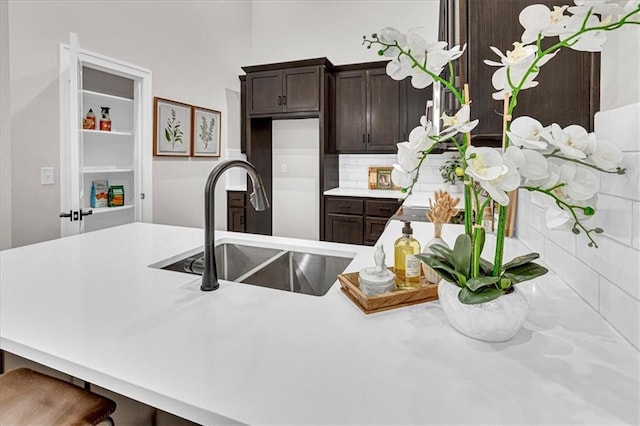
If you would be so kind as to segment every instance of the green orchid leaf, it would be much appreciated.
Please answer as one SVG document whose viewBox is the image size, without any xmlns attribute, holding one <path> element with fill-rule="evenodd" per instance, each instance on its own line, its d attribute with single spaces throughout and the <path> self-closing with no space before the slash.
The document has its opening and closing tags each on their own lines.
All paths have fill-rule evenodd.
<svg viewBox="0 0 640 426">
<path fill-rule="evenodd" d="M 472 278 L 467 281 L 467 287 L 472 291 L 476 291 L 481 288 L 494 284 L 500 281 L 501 277 L 493 277 L 490 276 L 486 277 L 476 277 Z"/>
<path fill-rule="evenodd" d="M 491 276 L 493 273 L 493 264 L 485 259 L 484 258 L 480 258 L 480 267 L 483 274 L 487 276 Z"/>
<path fill-rule="evenodd" d="M 503 270 L 507 270 L 514 267 L 527 263 L 539 258 L 539 254 L 537 253 L 530 253 L 525 255 L 519 256 L 515 258 L 503 265 Z"/>
<path fill-rule="evenodd" d="M 453 258 L 456 271 L 468 278 L 470 271 L 472 250 L 471 239 L 468 234 L 462 234 L 457 237 L 454 247 L 453 252 Z"/>
<path fill-rule="evenodd" d="M 489 302 L 499 297 L 504 294 L 504 292 L 493 287 L 485 287 L 478 291 L 474 292 L 465 287 L 466 288 L 461 289 L 458 295 L 458 298 L 461 303 L 468 304 L 477 304 Z"/>
<path fill-rule="evenodd" d="M 430 267 L 436 271 L 440 277 L 461 287 L 466 287 L 466 277 L 456 271 L 450 267 L 445 263 L 439 260 L 434 258 L 427 254 L 417 254 L 416 257 Z"/>
<path fill-rule="evenodd" d="M 171 135 L 168 129 L 166 127 L 165 130 L 165 138 L 167 141 L 171 141 Z"/>
<path fill-rule="evenodd" d="M 498 288 L 502 290 L 506 290 L 511 287 L 512 287 L 512 282 L 511 280 L 507 278 L 501 277 L 499 282 L 498 283 Z"/>
<path fill-rule="evenodd" d="M 508 270 L 504 271 L 504 277 L 510 279 L 513 284 L 533 279 L 543 275 L 547 273 L 548 269 L 533 262 L 529 262 L 518 266 L 509 268 Z"/>
<path fill-rule="evenodd" d="M 429 249 L 433 252 L 440 255 L 441 256 L 451 263 L 452 267 L 454 263 L 453 261 L 454 257 L 453 250 L 447 247 L 440 244 L 435 244 L 429 247 Z"/>
<path fill-rule="evenodd" d="M 485 243 L 486 236 L 486 232 L 484 228 L 480 228 L 478 234 L 477 232 L 475 242 L 477 249 L 477 253 L 482 253 L 483 248 Z"/>
</svg>

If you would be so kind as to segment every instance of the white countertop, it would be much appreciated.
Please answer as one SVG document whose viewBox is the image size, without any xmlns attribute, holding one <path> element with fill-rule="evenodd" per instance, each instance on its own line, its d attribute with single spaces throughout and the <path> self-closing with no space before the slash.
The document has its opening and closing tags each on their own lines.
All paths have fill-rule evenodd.
<svg viewBox="0 0 640 426">
<path fill-rule="evenodd" d="M 199 277 L 146 266 L 202 245 L 203 230 L 138 223 L 0 252 L 0 348 L 202 424 L 229 424 L 231 420 L 251 424 L 602 424 L 639 423 L 639 353 L 553 273 L 520 286 L 531 301 L 525 326 L 512 341 L 498 344 L 482 343 L 459 334 L 447 324 L 437 301 L 365 316 L 335 285 L 323 298 L 222 281 L 220 289 L 209 293 L 199 291 Z M 346 270 L 352 273 L 371 265 L 374 248 L 221 232 L 216 237 L 319 250 L 349 251 L 359 254 Z M 389 262 L 392 244 L 400 231 L 400 223 L 393 221 L 381 237 Z M 414 223 L 415 236 L 423 243 L 432 237 L 431 223 Z M 507 240 L 507 258 L 527 251 L 517 240 Z M 459 227 L 445 226 L 445 240 L 452 242 Z"/>
</svg>

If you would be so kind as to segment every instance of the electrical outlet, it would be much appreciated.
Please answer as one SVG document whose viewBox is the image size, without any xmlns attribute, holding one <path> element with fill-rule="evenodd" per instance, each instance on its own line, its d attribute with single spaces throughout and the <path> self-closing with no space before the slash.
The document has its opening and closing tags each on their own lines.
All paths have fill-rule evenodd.
<svg viewBox="0 0 640 426">
<path fill-rule="evenodd" d="M 281 173 L 287 173 L 287 164 L 285 163 L 281 163 Z"/>
<path fill-rule="evenodd" d="M 52 167 L 42 167 L 41 170 L 41 184 L 44 185 L 49 185 L 54 184 L 54 168 Z"/>
</svg>

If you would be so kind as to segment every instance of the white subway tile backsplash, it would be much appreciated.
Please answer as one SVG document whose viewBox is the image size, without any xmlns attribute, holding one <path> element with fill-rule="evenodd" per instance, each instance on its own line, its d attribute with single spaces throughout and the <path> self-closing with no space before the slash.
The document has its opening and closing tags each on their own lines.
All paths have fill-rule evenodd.
<svg viewBox="0 0 640 426">
<path fill-rule="evenodd" d="M 595 114 L 595 133 L 599 139 L 605 139 L 615 144 L 624 151 L 640 151 L 640 103 L 635 103 L 606 111 L 602 111 Z"/>
<path fill-rule="evenodd" d="M 628 152 L 624 154 L 624 160 L 623 165 L 626 169 L 626 173 L 623 175 L 605 173 L 601 173 L 600 186 L 600 192 L 603 193 L 629 199 L 636 201 L 640 201 L 640 175 L 639 171 L 640 167 L 640 152 Z"/>
<path fill-rule="evenodd" d="M 640 350 L 640 302 L 631 298 L 610 281 L 603 277 L 600 277 L 600 293 L 599 298 L 600 302 L 600 306 L 599 310 L 602 316 L 632 343 L 636 348 Z"/>
<path fill-rule="evenodd" d="M 544 260 L 544 244 L 545 240 L 544 236 L 540 233 L 534 228 L 527 224 L 523 223 L 517 223 L 516 228 L 516 237 L 522 242 L 533 252 L 539 253 Z"/>
<path fill-rule="evenodd" d="M 640 251 L 615 241 L 611 240 L 606 237 L 595 237 L 599 248 L 594 248 L 581 244 L 578 245 L 577 255 L 584 262 L 589 265 L 637 300 L 640 300 Z"/>
<path fill-rule="evenodd" d="M 577 236 L 567 229 L 551 229 L 546 227 L 546 225 L 544 225 L 537 229 L 541 229 L 545 236 L 559 246 L 574 256 L 576 255 L 576 243 L 579 238 L 578 244 L 586 244 L 588 243 L 583 241 L 586 237 L 583 235 Z"/>
<path fill-rule="evenodd" d="M 634 248 L 640 250 L 640 202 L 633 202 L 632 225 L 632 244 Z"/>
<path fill-rule="evenodd" d="M 577 293 L 590 305 L 597 310 L 599 305 L 598 298 L 599 300 L 599 277 L 598 273 L 559 246 L 553 242 L 547 239 L 544 244 L 544 262 L 556 273 Z"/>
<path fill-rule="evenodd" d="M 606 235 L 626 245 L 631 245 L 632 233 L 632 218 L 630 213 L 633 205 L 632 201 L 603 194 L 598 196 L 597 209 L 597 213 L 589 225 L 591 227 L 599 227 L 603 229 Z"/>
</svg>

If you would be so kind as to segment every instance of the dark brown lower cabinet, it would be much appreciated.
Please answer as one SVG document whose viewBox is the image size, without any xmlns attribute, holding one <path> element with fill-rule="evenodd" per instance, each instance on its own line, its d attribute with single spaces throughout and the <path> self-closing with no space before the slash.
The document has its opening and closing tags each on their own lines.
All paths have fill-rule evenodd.
<svg viewBox="0 0 640 426">
<path fill-rule="evenodd" d="M 398 201 L 390 199 L 384 199 L 349 197 L 325 197 L 325 241 L 365 245 L 373 246 L 382 233 L 388 220 L 397 210 L 401 206 Z"/>
<path fill-rule="evenodd" d="M 227 204 L 228 208 L 227 219 L 227 230 L 235 232 L 246 232 L 245 212 L 246 210 L 246 192 L 240 191 L 227 191 Z"/>
<path fill-rule="evenodd" d="M 363 238 L 363 216 L 336 214 L 327 214 L 326 223 L 326 236 L 328 241 L 356 244 L 362 244 Z"/>
</svg>

